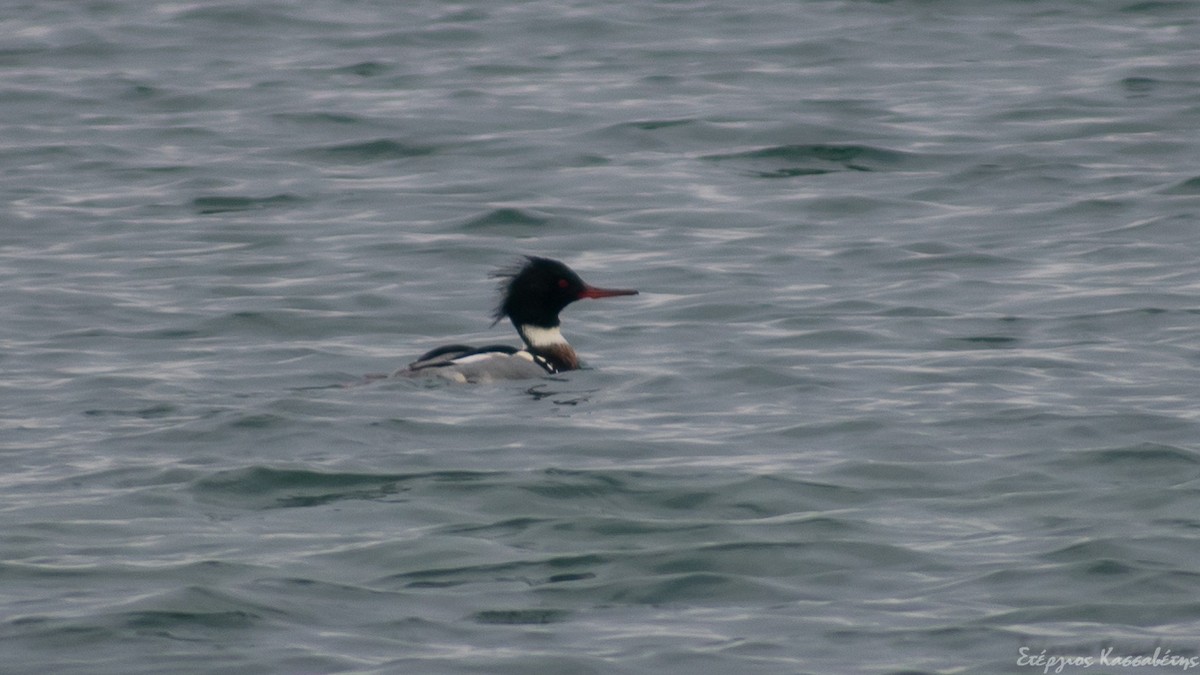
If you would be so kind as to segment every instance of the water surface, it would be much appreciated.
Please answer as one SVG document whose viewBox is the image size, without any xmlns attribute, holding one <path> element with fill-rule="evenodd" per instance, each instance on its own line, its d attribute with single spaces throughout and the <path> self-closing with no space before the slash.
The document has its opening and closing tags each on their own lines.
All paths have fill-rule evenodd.
<svg viewBox="0 0 1200 675">
<path fill-rule="evenodd" d="M 1020 653 L 1079 656 L 1200 653 L 1195 501 L 1200 484 L 1196 224 L 1200 201 L 1197 17 L 1190 2 L 1060 2 L 460 3 L 316 2 L 138 2 L 26 3 L 9 14 L 0 43 L 1 148 L 0 323 L 0 637 L 10 673 L 962 673 L 1039 672 Z M 490 326 L 494 271 L 523 253 L 562 258 L 595 285 L 640 288 L 641 296 L 572 305 L 563 327 L 589 368 L 550 380 L 467 387 L 392 380 L 342 388 L 446 342 L 516 340 L 507 325 Z"/>
</svg>

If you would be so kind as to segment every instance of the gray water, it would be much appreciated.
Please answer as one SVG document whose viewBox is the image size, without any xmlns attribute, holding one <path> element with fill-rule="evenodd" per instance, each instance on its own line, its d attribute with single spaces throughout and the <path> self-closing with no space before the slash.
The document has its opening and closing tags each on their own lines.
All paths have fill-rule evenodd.
<svg viewBox="0 0 1200 675">
<path fill-rule="evenodd" d="M 1200 650 L 1200 377 L 1198 222 L 1200 202 L 1200 15 L 1194 2 L 1070 1 L 454 2 L 37 0 L 0 10 L 0 430 L 0 647 L 4 673 L 573 673 L 1044 673 L 1077 658 L 1060 672 L 1183 672 Z M 564 330 L 589 367 L 552 380 L 469 386 L 391 380 L 344 388 L 446 342 L 516 342 L 508 325 L 490 326 L 494 271 L 524 253 L 562 258 L 595 285 L 640 288 L 641 296 L 578 303 L 564 313 Z M 1163 660 L 1141 667 L 1111 660 L 1156 651 Z"/>
</svg>

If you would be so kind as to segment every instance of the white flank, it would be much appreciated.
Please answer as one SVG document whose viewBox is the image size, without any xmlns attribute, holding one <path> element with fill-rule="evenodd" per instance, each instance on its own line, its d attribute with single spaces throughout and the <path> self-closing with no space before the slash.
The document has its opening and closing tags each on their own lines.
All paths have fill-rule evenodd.
<svg viewBox="0 0 1200 675">
<path fill-rule="evenodd" d="M 509 354 L 498 352 L 485 352 L 483 353 L 470 355 L 465 357 L 454 359 L 450 362 L 456 365 L 462 365 L 478 363 L 493 360 L 510 358 Z"/>
<path fill-rule="evenodd" d="M 555 345 L 563 345 L 567 344 L 558 327 L 546 328 L 528 325 L 525 325 L 520 328 L 521 333 L 532 347 L 541 348 L 549 347 Z"/>
</svg>

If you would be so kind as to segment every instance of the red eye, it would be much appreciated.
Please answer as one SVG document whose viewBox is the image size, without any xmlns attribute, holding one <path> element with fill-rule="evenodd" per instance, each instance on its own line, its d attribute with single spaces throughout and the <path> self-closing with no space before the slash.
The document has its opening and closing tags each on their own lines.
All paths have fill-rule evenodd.
<svg viewBox="0 0 1200 675">
<path fill-rule="evenodd" d="M 568 280 L 564 279 L 559 279 L 557 283 L 557 284 L 560 288 L 565 289 L 569 286 L 569 284 Z"/>
</svg>

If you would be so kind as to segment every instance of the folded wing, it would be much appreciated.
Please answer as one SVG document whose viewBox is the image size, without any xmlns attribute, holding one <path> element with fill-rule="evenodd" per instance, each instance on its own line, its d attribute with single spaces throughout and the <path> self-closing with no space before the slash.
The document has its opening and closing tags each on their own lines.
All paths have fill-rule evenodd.
<svg viewBox="0 0 1200 675">
<path fill-rule="evenodd" d="M 405 368 L 396 372 L 394 376 L 409 377 L 431 375 L 459 382 L 484 382 L 498 380 L 543 377 L 553 372 L 552 367 L 542 358 L 507 345 L 490 345 L 479 347 L 458 344 L 439 347 L 424 354 Z"/>
</svg>

